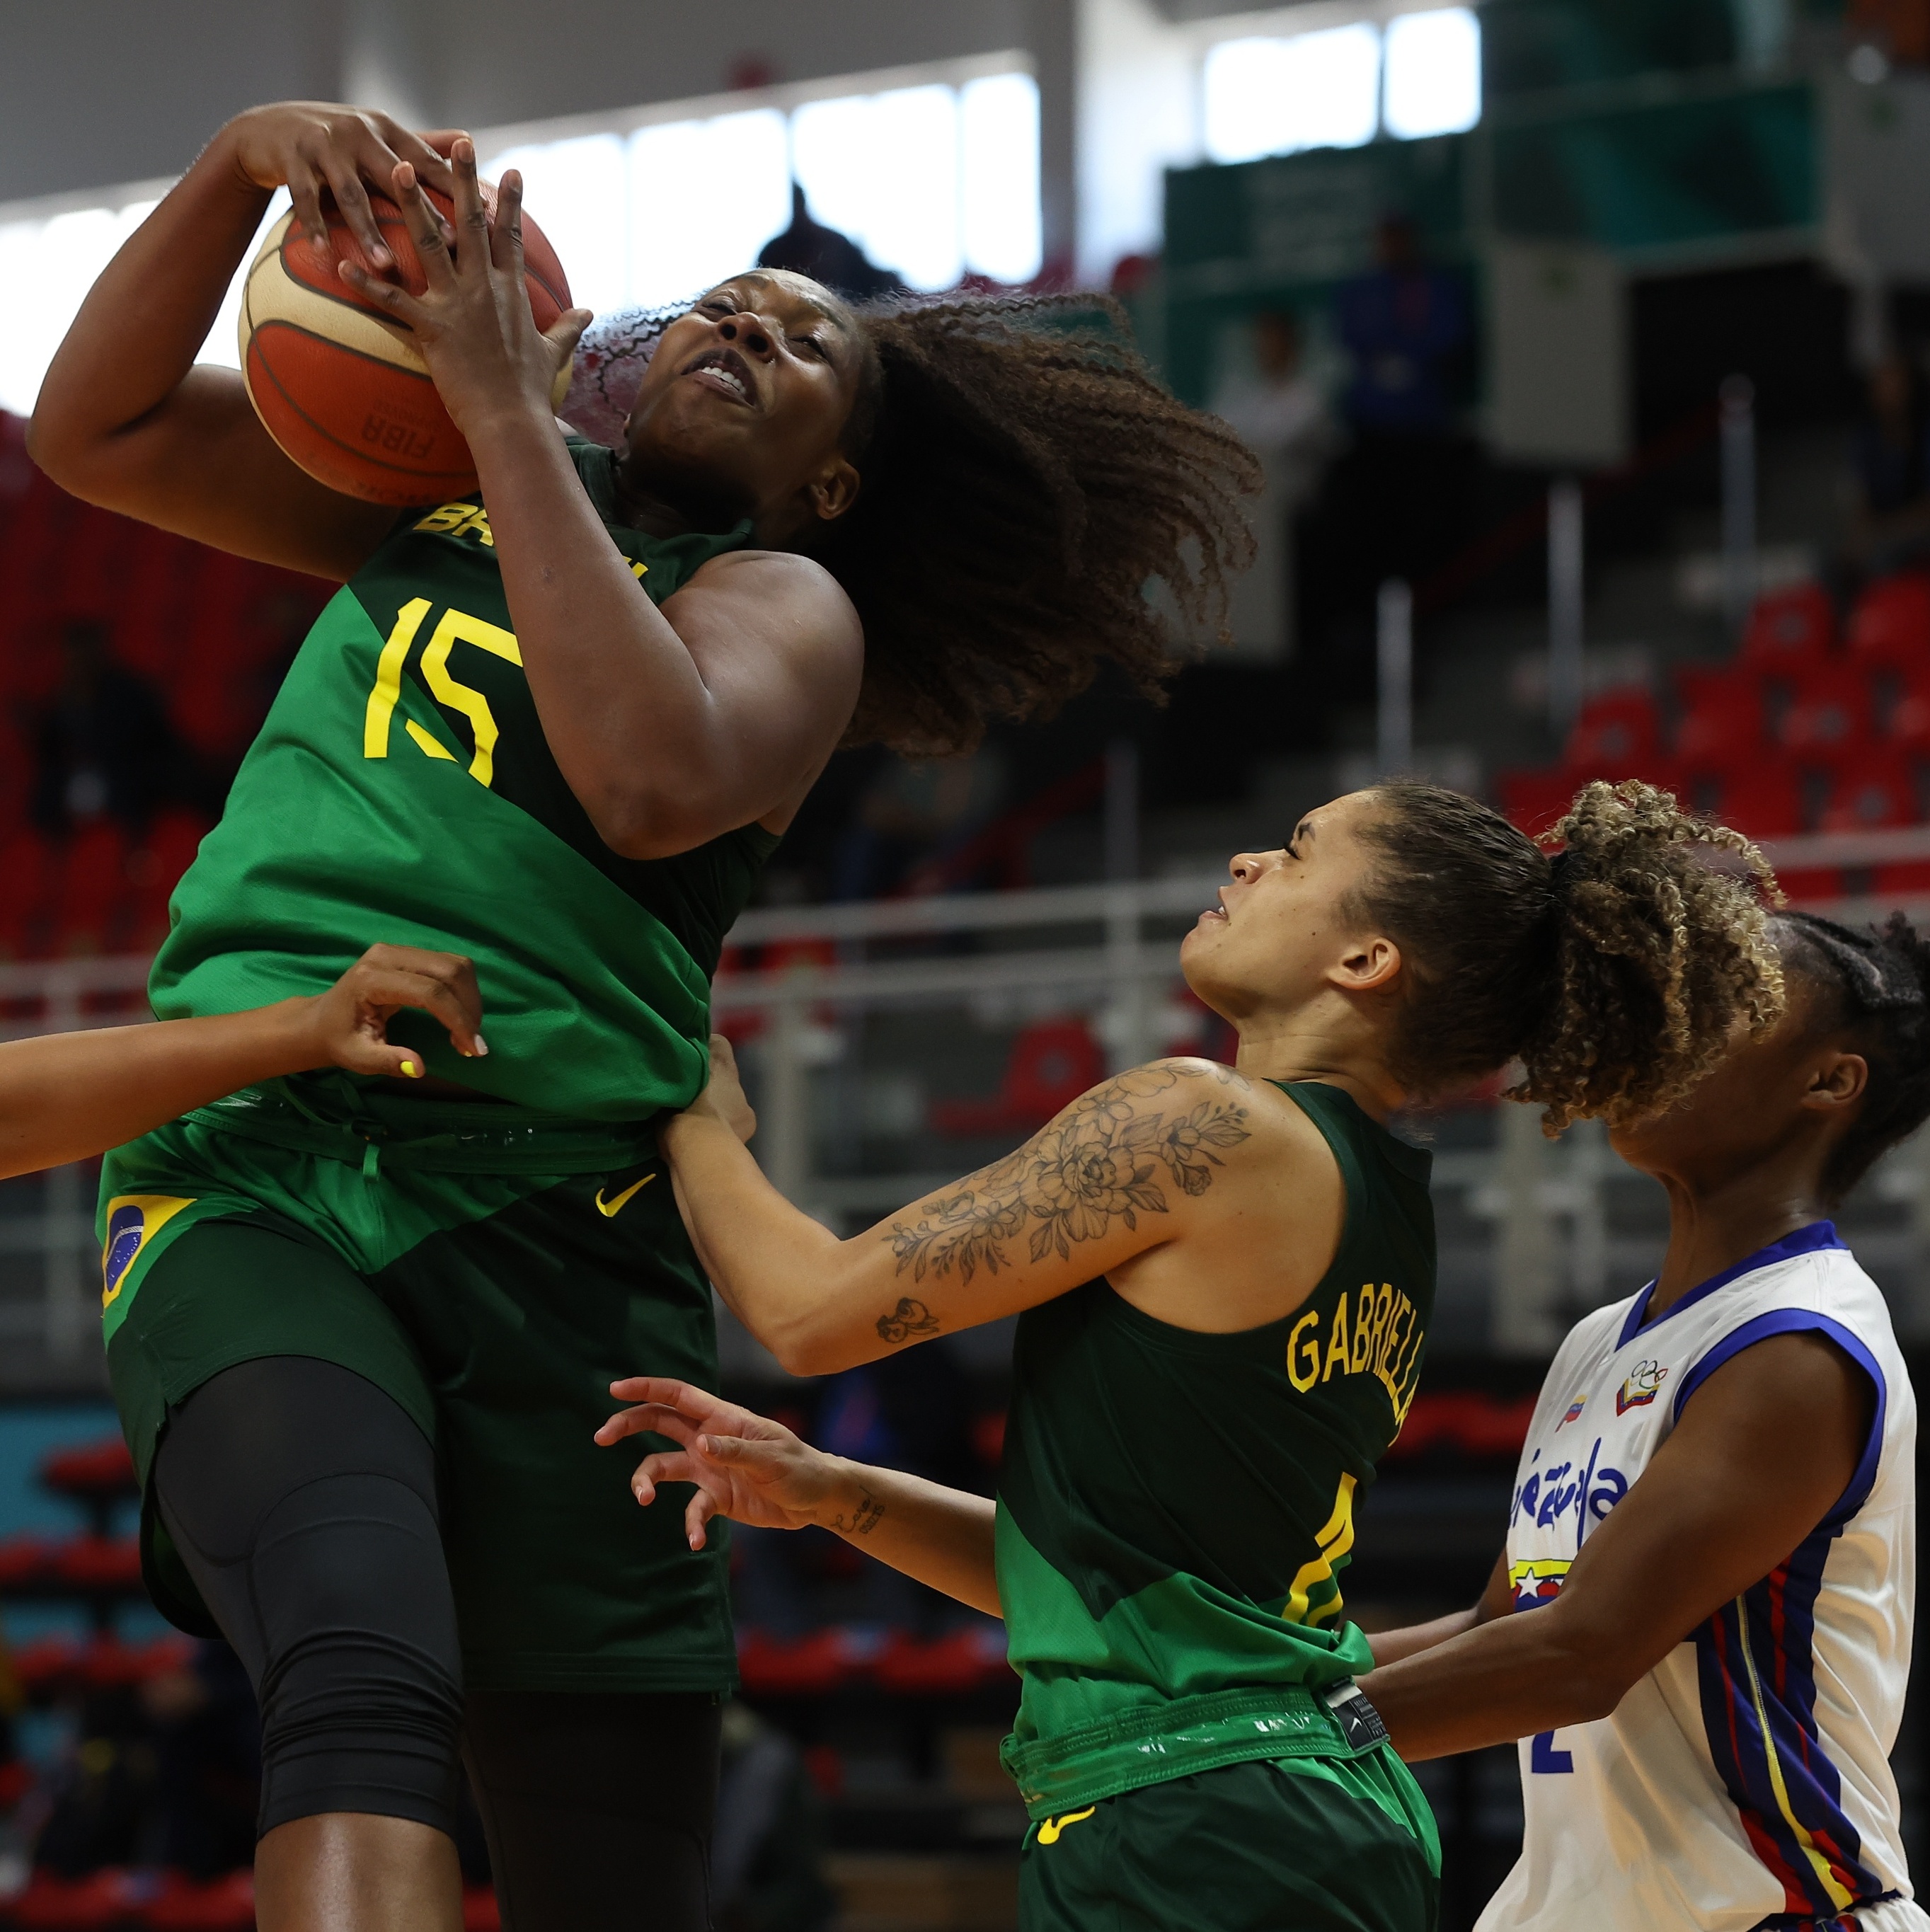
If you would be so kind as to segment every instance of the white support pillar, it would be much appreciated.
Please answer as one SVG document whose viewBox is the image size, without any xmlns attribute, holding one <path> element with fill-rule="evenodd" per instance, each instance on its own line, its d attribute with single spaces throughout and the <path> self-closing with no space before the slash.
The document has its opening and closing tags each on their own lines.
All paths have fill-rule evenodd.
<svg viewBox="0 0 1930 1932">
<path fill-rule="evenodd" d="M 1734 374 L 1724 380 L 1720 391 L 1721 522 L 1724 617 L 1733 634 L 1740 634 L 1755 598 L 1757 580 L 1756 442 L 1753 385 L 1746 376 Z"/>
<path fill-rule="evenodd" d="M 43 1330 L 47 1355 L 55 1362 L 71 1363 L 79 1358 L 98 1314 L 87 1286 L 92 1247 L 91 1224 L 84 1219 L 83 1167 L 67 1165 L 49 1171 L 43 1179 Z M 82 1024 L 79 992 L 68 974 L 57 970 L 52 978 L 46 1002 L 45 1027 L 49 1033 L 71 1033 Z"/>
<path fill-rule="evenodd" d="M 1406 773 L 1413 763 L 1412 599 L 1409 586 L 1403 580 L 1391 579 L 1381 584 L 1376 601 L 1376 764 L 1382 777 Z"/>
<path fill-rule="evenodd" d="M 1559 1340 L 1555 1312 L 1559 1283 L 1556 1245 L 1548 1198 L 1549 1146 L 1540 1129 L 1540 1109 L 1528 1104 L 1502 1103 L 1499 1108 L 1499 1142 L 1495 1180 L 1500 1198 L 1490 1318 L 1490 1347 L 1497 1355 L 1536 1357 L 1548 1354 Z"/>
<path fill-rule="evenodd" d="M 1562 478 L 1551 485 L 1547 498 L 1548 717 L 1550 728 L 1558 740 L 1565 738 L 1580 710 L 1583 694 L 1584 511 L 1581 488 L 1574 478 Z"/>
<path fill-rule="evenodd" d="M 803 1206 L 810 1174 L 810 1098 L 807 1042 L 809 982 L 816 976 L 807 968 L 798 968 L 788 975 L 772 1012 L 766 1047 L 766 1064 L 758 1143 L 764 1167 L 773 1186 L 795 1206 Z"/>
</svg>

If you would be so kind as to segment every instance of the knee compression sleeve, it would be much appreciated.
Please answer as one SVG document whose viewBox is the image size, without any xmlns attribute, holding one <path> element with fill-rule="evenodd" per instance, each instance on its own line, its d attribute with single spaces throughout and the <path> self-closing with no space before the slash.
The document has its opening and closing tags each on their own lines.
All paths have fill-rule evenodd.
<svg viewBox="0 0 1930 1932">
<path fill-rule="evenodd" d="M 341 1810 L 400 1816 L 453 1832 L 459 1774 L 460 1654 L 453 1600 L 437 1527 L 433 1449 L 407 1412 L 371 1382 L 335 1364 L 308 1358 L 270 1357 L 229 1368 L 197 1389 L 171 1421 L 155 1466 L 157 1494 L 167 1526 L 204 1598 L 248 1670 L 262 1709 L 263 1769 L 260 1831 L 305 1816 Z"/>
</svg>

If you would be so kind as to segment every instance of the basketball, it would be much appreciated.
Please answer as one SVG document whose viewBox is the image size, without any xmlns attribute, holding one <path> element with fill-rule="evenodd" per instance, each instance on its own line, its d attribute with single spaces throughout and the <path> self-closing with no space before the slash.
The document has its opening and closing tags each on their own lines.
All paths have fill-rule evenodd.
<svg viewBox="0 0 1930 1932">
<path fill-rule="evenodd" d="M 322 256 L 291 211 L 274 226 L 248 273 L 239 323 L 241 364 L 250 400 L 270 436 L 295 464 L 330 488 L 362 500 L 402 507 L 443 500 L 473 488 L 477 477 L 467 446 L 446 412 L 410 330 L 365 301 L 339 275 L 338 262 L 350 261 L 374 272 L 366 254 L 332 201 L 326 204 L 333 258 Z M 566 280 L 554 249 L 526 212 L 523 227 L 527 285 L 538 328 L 547 330 L 572 304 Z M 406 289 L 420 296 L 427 284 L 402 212 L 390 200 L 371 192 L 370 206 Z M 425 190 L 445 218 L 453 212 L 448 196 Z M 493 184 L 481 186 L 492 217 L 496 203 Z M 558 402 L 570 374 L 566 368 L 558 382 Z"/>
</svg>

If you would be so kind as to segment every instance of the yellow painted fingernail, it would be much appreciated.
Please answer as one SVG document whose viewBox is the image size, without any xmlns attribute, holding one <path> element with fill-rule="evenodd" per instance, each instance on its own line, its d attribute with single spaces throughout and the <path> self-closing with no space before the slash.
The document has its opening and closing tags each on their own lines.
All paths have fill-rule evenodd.
<svg viewBox="0 0 1930 1932">
<path fill-rule="evenodd" d="M 401 1070 L 405 1076 L 413 1078 L 421 1078 L 421 1068 L 416 1061 L 406 1060 L 401 1064 Z"/>
</svg>

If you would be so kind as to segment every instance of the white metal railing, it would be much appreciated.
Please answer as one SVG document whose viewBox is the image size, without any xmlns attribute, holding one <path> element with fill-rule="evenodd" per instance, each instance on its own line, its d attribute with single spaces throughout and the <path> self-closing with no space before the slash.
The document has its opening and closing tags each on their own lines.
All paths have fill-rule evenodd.
<svg viewBox="0 0 1930 1932">
<path fill-rule="evenodd" d="M 985 1054 L 1013 1019 L 1056 1012 L 1085 1015 L 1114 1069 L 1137 1064 L 1172 1046 L 1179 920 L 1212 904 L 1223 872 L 1157 880 L 749 912 L 732 930 L 731 946 L 783 950 L 776 967 L 721 974 L 713 996 L 720 1023 L 761 1020 L 743 1055 L 761 1116 L 759 1153 L 773 1180 L 792 1198 L 827 1220 L 878 1215 L 956 1178 L 929 1148 L 919 1168 L 881 1162 L 858 1168 L 848 1157 L 858 1137 L 848 1087 L 866 1077 L 863 1031 L 874 1016 L 928 1012 L 932 1040 L 983 1022 Z M 1653 1245 L 1610 1239 L 1608 1188 L 1621 1170 L 1598 1130 L 1585 1124 L 1555 1145 L 1541 1141 L 1532 1109 L 1499 1108 L 1492 1148 L 1438 1154 L 1434 1178 L 1488 1234 L 1474 1265 L 1486 1287 L 1490 1346 L 1507 1352 L 1541 1353 L 1553 1343 L 1570 1308 L 1595 1305 L 1619 1288 Z M 11 1214 L 0 1190 L 0 1270 L 17 1262 L 0 1298 L 0 1341 L 37 1348 L 51 1365 L 80 1363 L 89 1343 L 98 1266 L 85 1169 L 66 1168 L 12 1188 L 38 1188 L 32 1208 Z M 52 1031 L 136 1018 L 149 962 L 129 957 L 0 966 L 0 1036 Z M 1876 1177 L 1871 1194 L 1905 1225 L 1868 1236 L 1906 1328 L 1930 1328 L 1930 1298 L 1919 1310 L 1918 1279 L 1930 1250 L 1930 1137 L 1924 1154 L 1904 1149 Z M 1780 872 L 1930 861 L 1930 826 L 1782 841 L 1766 850 Z M 1868 900 L 1833 901 L 1817 908 L 1851 920 L 1888 909 Z M 1930 892 L 1907 909 L 1930 914 Z M 920 940 L 953 949 L 920 953 Z"/>
</svg>

